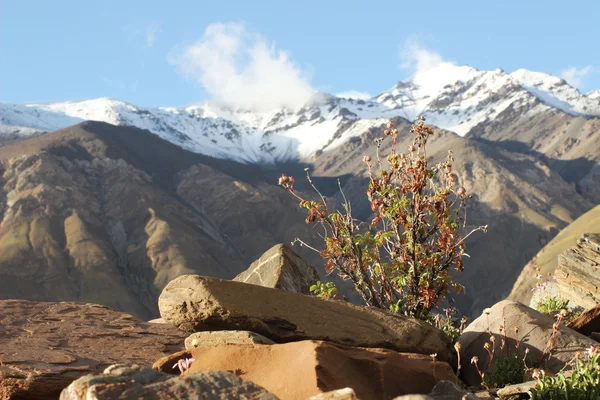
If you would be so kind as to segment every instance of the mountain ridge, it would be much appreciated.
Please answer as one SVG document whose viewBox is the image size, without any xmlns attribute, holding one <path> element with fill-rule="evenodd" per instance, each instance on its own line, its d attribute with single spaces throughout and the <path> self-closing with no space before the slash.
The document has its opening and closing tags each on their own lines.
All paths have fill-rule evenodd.
<svg viewBox="0 0 600 400">
<path fill-rule="evenodd" d="M 473 67 L 443 63 L 429 69 L 419 72 L 369 100 L 348 99 L 321 93 L 315 95 L 310 103 L 298 110 L 278 109 L 267 112 L 253 112 L 209 103 L 182 107 L 139 107 L 122 101 L 106 98 L 81 101 L 21 105 L 0 103 L 0 137 L 9 133 L 14 137 L 22 132 L 24 136 L 63 128 L 87 120 L 96 120 L 118 125 L 130 125 L 149 130 L 163 138 L 191 151 L 220 158 L 225 158 L 247 163 L 271 163 L 309 159 L 317 152 L 331 149 L 387 119 L 401 117 L 410 121 L 425 115 L 429 124 L 465 136 L 479 126 L 491 123 L 503 112 L 510 108 L 521 110 L 531 116 L 555 110 L 571 115 L 594 119 L 600 116 L 600 96 L 582 94 L 559 77 L 521 69 L 509 74 L 500 69 L 492 71 L 481 71 Z"/>
</svg>

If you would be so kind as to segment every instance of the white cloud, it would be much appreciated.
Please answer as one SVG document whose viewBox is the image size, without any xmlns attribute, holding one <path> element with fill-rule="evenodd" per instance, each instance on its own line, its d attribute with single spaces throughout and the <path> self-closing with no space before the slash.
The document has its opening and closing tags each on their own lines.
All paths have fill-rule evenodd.
<svg viewBox="0 0 600 400">
<path fill-rule="evenodd" d="M 361 100 L 367 100 L 372 98 L 373 96 L 370 94 L 366 92 L 361 92 L 354 90 L 348 90 L 350 91 L 341 92 L 336 94 L 335 96 L 342 98 Z"/>
<path fill-rule="evenodd" d="M 584 85 L 585 80 L 589 74 L 599 71 L 590 65 L 582 68 L 571 67 L 563 69 L 559 72 L 560 77 L 564 79 L 571 85 L 575 87 L 580 88 Z"/>
<path fill-rule="evenodd" d="M 153 47 L 154 44 L 157 36 L 162 30 L 161 24 L 159 22 L 155 21 L 146 26 L 144 33 L 144 37 L 146 45 L 147 48 Z"/>
<path fill-rule="evenodd" d="M 416 39 L 408 39 L 405 43 L 401 51 L 401 67 L 404 69 L 408 69 L 418 71 L 425 71 L 443 64 L 450 64 L 454 65 L 454 63 L 444 60 L 440 54 L 424 47 Z"/>
<path fill-rule="evenodd" d="M 171 51 L 167 59 L 183 75 L 200 83 L 213 98 L 213 100 L 230 106 L 263 111 L 283 107 L 295 109 L 304 105 L 316 91 L 311 87 L 309 77 L 291 60 L 289 54 L 276 48 L 259 35 L 248 31 L 242 23 L 214 23 L 207 27 L 201 39 L 189 46 Z"/>
</svg>

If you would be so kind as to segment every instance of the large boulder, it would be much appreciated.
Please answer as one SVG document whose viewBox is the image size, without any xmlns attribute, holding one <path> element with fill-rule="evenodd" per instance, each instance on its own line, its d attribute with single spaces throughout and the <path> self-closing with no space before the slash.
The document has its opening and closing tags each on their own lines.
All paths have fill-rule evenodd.
<svg viewBox="0 0 600 400">
<path fill-rule="evenodd" d="M 399 353 L 391 350 L 341 346 L 321 341 L 303 341 L 291 343 L 270 345 L 232 345 L 196 348 L 190 352 L 194 360 L 188 373 L 219 370 L 228 370 L 263 387 L 280 398 L 292 400 L 305 400 L 309 397 L 324 392 L 351 386 L 359 399 L 388 399 L 399 395 L 413 393 L 428 393 L 439 380 L 456 380 L 455 375 L 451 367 L 445 362 L 435 361 L 427 355 Z"/>
<path fill-rule="evenodd" d="M 124 313 L 114 311 L 105 306 L 71 302 L 37 302 L 22 300 L 0 300 L 0 399 L 56 399 L 62 390 L 74 380 L 89 373 L 100 372 L 109 365 L 120 362 L 151 366 L 156 359 L 182 349 L 185 334 L 173 326 L 165 324 L 149 324 Z"/>
<path fill-rule="evenodd" d="M 422 321 L 377 309 L 354 305 L 347 302 L 328 300 L 275 289 L 195 275 L 185 275 L 172 280 L 164 289 L 159 298 L 159 311 L 165 320 L 187 332 L 214 330 L 246 330 L 258 333 L 278 343 L 298 341 L 307 339 L 328 341 L 345 345 L 386 348 L 402 352 L 426 354 L 436 353 L 439 360 L 452 362 L 454 354 L 451 342 L 443 332 Z"/>
<path fill-rule="evenodd" d="M 555 274 L 559 289 L 560 296 L 570 301 L 570 306 L 580 306 L 583 310 L 588 309 L 600 304 L 600 234 L 585 234 L 577 243 L 577 244 L 559 256 L 557 269 Z"/>
<path fill-rule="evenodd" d="M 175 377 L 147 368 L 142 368 L 136 365 L 114 365 L 109 367 L 101 374 L 92 374 L 79 378 L 62 391 L 59 400 L 135 400 L 139 399 L 150 400 L 177 399 L 222 400 L 236 399 L 251 400 L 277 400 L 277 397 L 255 384 L 226 371 L 214 371 L 187 375 L 183 378 Z"/>
<path fill-rule="evenodd" d="M 520 303 L 506 300 L 496 304 L 471 323 L 460 336 L 459 341 L 461 348 L 461 376 L 464 382 L 473 386 L 479 385 L 481 380 L 475 366 L 470 362 L 474 356 L 478 357 L 478 366 L 483 372 L 487 371 L 490 357 L 484 346 L 487 343 L 495 349 L 496 359 L 507 356 L 504 354 L 517 355 L 521 360 L 525 355 L 525 349 L 530 350 L 527 356 L 528 366 L 539 361 L 551 338 L 555 320 L 532 309 Z M 542 366 L 545 369 L 556 373 L 579 352 L 581 352 L 595 344 L 593 340 L 561 324 L 554 338 L 554 350 L 549 358 Z M 503 340 L 506 340 L 506 347 L 502 352 L 500 348 Z M 495 338 L 495 344 L 489 340 L 492 334 Z"/>
<path fill-rule="evenodd" d="M 247 270 L 236 276 L 233 280 L 246 283 L 284 290 L 297 293 L 310 294 L 309 287 L 320 280 L 316 269 L 295 253 L 290 248 L 283 244 L 279 244 L 274 246 L 266 252 L 257 260 L 253 262 Z"/>
</svg>

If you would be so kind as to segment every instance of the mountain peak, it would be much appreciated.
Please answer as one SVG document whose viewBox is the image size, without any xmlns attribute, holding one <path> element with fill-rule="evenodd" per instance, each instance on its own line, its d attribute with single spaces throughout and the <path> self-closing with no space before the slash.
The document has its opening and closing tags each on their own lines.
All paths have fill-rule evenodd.
<svg viewBox="0 0 600 400">
<path fill-rule="evenodd" d="M 562 79 L 548 74 L 521 69 L 509 74 L 500 69 L 483 71 L 468 65 L 459 66 L 447 61 L 422 68 L 412 76 L 373 98 L 365 100 L 346 99 L 323 93 L 316 93 L 305 106 L 297 111 L 283 108 L 259 112 L 222 106 L 211 101 L 185 107 L 163 107 L 141 108 L 125 102 L 106 97 L 82 101 L 24 105 L 0 104 L 0 135 L 25 136 L 66 127 L 86 120 L 101 121 L 116 125 L 128 125 L 145 129 L 185 149 L 215 157 L 232 159 L 243 162 L 267 163 L 310 158 L 318 151 L 331 149 L 369 129 L 380 126 L 388 119 L 401 117 L 413 122 L 419 116 L 427 117 L 427 123 L 464 136 L 482 124 L 498 122 L 505 110 L 536 115 L 557 109 L 578 116 L 600 117 L 600 91 L 584 95 Z"/>
</svg>

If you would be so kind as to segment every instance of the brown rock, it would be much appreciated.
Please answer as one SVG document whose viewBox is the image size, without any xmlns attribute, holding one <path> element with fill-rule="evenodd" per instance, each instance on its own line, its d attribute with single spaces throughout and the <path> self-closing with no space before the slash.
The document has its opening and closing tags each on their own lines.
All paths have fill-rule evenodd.
<svg viewBox="0 0 600 400">
<path fill-rule="evenodd" d="M 529 365 L 536 363 L 540 360 L 552 333 L 554 320 L 520 303 L 506 300 L 494 305 L 489 311 L 489 315 L 485 314 L 474 320 L 465 330 L 458 340 L 461 346 L 461 376 L 464 382 L 473 386 L 479 385 L 481 380 L 475 366 L 471 364 L 472 357 L 477 355 L 479 368 L 484 372 L 488 370 L 489 358 L 488 352 L 484 348 L 484 343 L 490 343 L 490 331 L 495 337 L 495 348 L 496 360 L 501 352 L 499 348 L 505 332 L 507 336 L 506 352 L 510 351 L 518 353 L 519 358 L 523 358 L 525 349 L 530 349 L 527 358 Z M 594 341 L 561 324 L 555 339 L 555 350 L 549 360 L 545 361 L 544 368 L 552 372 L 556 373 L 579 352 L 593 345 Z M 519 342 L 519 349 L 516 351 L 517 338 Z M 518 339 L 515 333 L 515 328 L 518 328 Z M 501 324 L 506 331 L 500 331 Z"/>
<path fill-rule="evenodd" d="M 228 370 L 263 387 L 280 398 L 304 400 L 320 393 L 351 386 L 359 399 L 388 399 L 399 395 L 411 393 L 428 393 L 438 380 L 455 380 L 454 372 L 446 362 L 433 361 L 431 356 L 401 353 L 384 349 L 358 348 L 342 346 L 320 341 L 303 341 L 291 343 L 270 345 L 232 345 L 196 348 L 190 352 L 195 360 L 189 369 L 189 373 L 214 370 Z"/>
<path fill-rule="evenodd" d="M 141 399 L 148 400 L 179 399 L 226 400 L 233 399 L 256 400 L 278 400 L 275 396 L 255 384 L 226 371 L 219 371 L 191 374 L 181 377 L 173 377 L 148 368 L 142 368 L 136 365 L 114 365 L 109 367 L 101 374 L 92 374 L 79 378 L 62 391 L 59 400 L 136 400 Z"/>
<path fill-rule="evenodd" d="M 227 330 L 238 329 L 256 332 L 279 343 L 309 339 L 324 340 L 340 344 L 364 347 L 376 347 L 393 349 L 397 351 L 425 354 L 436 353 L 439 360 L 452 362 L 454 354 L 450 340 L 443 332 L 424 322 L 382 310 L 353 305 L 347 302 L 325 300 L 315 297 L 236 282 L 192 275 L 185 275 L 172 280 L 165 288 L 159 298 L 159 309 L 163 318 L 181 329 L 189 332 L 209 330 Z"/>
<path fill-rule="evenodd" d="M 181 349 L 186 335 L 170 325 L 149 324 L 124 313 L 114 311 L 104 306 L 70 302 L 36 302 L 21 300 L 0 300 L 0 399 L 56 399 L 61 391 L 74 380 L 89 373 L 101 371 L 108 366 L 117 362 L 124 362 L 150 366 L 156 359 Z"/>
<path fill-rule="evenodd" d="M 577 243 L 577 244 L 559 256 L 558 266 L 555 273 L 561 296 L 569 300 L 570 306 L 577 305 L 584 309 L 588 309 L 600 304 L 600 234 L 585 234 Z"/>
<path fill-rule="evenodd" d="M 586 311 L 577 318 L 567 324 L 568 327 L 584 335 L 589 336 L 594 332 L 600 332 L 600 305 L 598 305 Z"/>
<path fill-rule="evenodd" d="M 310 294 L 309 287 L 320 279 L 315 268 L 310 265 L 288 247 L 282 243 L 274 246 L 266 252 L 257 260 L 253 262 L 247 270 L 237 276 L 232 280 L 256 285 L 284 290 L 297 293 Z"/>
<path fill-rule="evenodd" d="M 167 323 L 164 319 L 160 318 L 156 318 L 156 319 L 149 320 L 148 323 L 155 323 L 159 324 L 163 323 Z"/>
<path fill-rule="evenodd" d="M 207 331 L 203 332 L 197 332 L 190 335 L 185 341 L 185 349 L 190 350 L 196 347 L 211 346 L 227 344 L 276 344 L 273 341 L 261 335 L 254 332 L 244 331 Z"/>
</svg>

